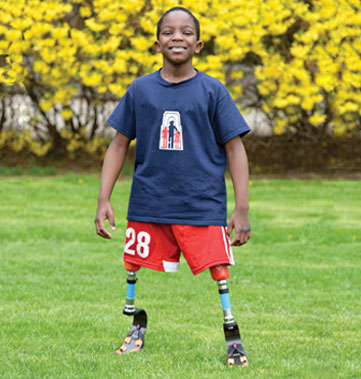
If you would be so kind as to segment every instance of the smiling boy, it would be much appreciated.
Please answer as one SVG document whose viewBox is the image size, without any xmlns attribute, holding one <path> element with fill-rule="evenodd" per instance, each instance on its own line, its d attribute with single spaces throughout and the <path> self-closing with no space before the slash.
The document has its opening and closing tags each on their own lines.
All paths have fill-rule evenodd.
<svg viewBox="0 0 361 379">
<path fill-rule="evenodd" d="M 104 159 L 95 221 L 97 234 L 105 238 L 112 237 L 105 227 L 105 219 L 109 220 L 111 230 L 115 229 L 114 215 L 110 200 L 111 193 L 122 168 L 131 139 L 137 138 L 134 174 L 128 210 L 128 220 L 124 253 L 125 268 L 128 272 L 128 289 L 124 314 L 135 314 L 134 296 L 136 272 L 142 267 L 168 272 L 177 272 L 181 252 L 195 275 L 209 268 L 213 279 L 217 281 L 222 302 L 229 365 L 249 365 L 242 346 L 237 326 L 232 314 L 228 293 L 227 280 L 229 273 L 227 265 L 234 264 L 231 246 L 238 246 L 247 242 L 250 237 L 250 225 L 248 215 L 248 166 L 247 157 L 241 139 L 250 130 L 225 87 L 217 80 L 195 69 L 192 64 L 192 57 L 202 50 L 199 22 L 189 10 L 176 6 L 164 13 L 157 25 L 156 51 L 163 55 L 163 66 L 158 72 L 135 79 L 107 121 L 117 131 Z M 145 327 L 130 332 L 118 353 L 141 350 L 144 340 Z M 226 191 L 224 176 L 227 161 L 230 170 L 235 196 L 235 207 L 227 223 Z"/>
</svg>

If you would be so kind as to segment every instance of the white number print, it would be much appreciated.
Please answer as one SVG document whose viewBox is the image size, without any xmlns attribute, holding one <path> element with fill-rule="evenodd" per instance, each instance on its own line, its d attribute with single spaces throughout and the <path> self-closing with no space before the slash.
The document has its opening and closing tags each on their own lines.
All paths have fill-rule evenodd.
<svg viewBox="0 0 361 379">
<path fill-rule="evenodd" d="M 145 258 L 149 256 L 149 245 L 151 237 L 150 236 L 147 232 L 139 232 L 137 239 L 138 244 L 137 245 L 137 251 L 138 255 L 142 258 Z"/>
<path fill-rule="evenodd" d="M 126 231 L 126 239 L 130 238 L 128 242 L 126 244 L 124 250 L 124 252 L 128 254 L 135 255 L 135 251 L 143 259 L 148 257 L 149 255 L 150 250 L 149 246 L 151 239 L 151 237 L 149 233 L 143 231 L 139 232 L 137 236 L 135 230 L 132 228 L 128 228 Z M 132 248 L 137 240 L 136 249 Z"/>
<path fill-rule="evenodd" d="M 128 228 L 126 231 L 126 238 L 130 238 L 130 239 L 126 244 L 124 250 L 124 252 L 128 254 L 135 255 L 135 250 L 129 248 L 135 243 L 136 237 L 136 233 L 134 229 L 132 228 Z"/>
</svg>

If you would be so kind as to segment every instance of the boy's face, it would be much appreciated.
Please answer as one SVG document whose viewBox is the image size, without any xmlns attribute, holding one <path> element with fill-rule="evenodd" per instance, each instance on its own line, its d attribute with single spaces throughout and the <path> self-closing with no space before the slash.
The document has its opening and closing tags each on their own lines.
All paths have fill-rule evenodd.
<svg viewBox="0 0 361 379">
<path fill-rule="evenodd" d="M 202 47 L 202 42 L 197 40 L 195 25 L 192 17 L 185 12 L 181 11 L 173 11 L 166 16 L 163 20 L 160 30 L 159 40 L 155 42 L 157 52 L 162 53 L 164 58 L 173 65 L 178 66 L 188 62 L 195 53 L 199 53 Z"/>
</svg>

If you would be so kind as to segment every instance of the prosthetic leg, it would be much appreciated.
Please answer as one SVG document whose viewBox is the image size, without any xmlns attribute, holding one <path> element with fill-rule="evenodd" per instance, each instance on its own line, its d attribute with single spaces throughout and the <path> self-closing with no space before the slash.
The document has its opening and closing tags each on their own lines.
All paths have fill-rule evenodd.
<svg viewBox="0 0 361 379">
<path fill-rule="evenodd" d="M 136 272 L 140 269 L 140 266 L 126 262 L 125 263 L 125 267 L 128 273 L 127 282 L 127 288 L 126 303 L 123 312 L 125 315 L 134 317 L 132 326 L 121 347 L 113 353 L 119 354 L 123 354 L 133 352 L 139 352 L 144 346 L 144 335 L 146 330 L 147 322 L 147 316 L 145 310 L 141 309 L 137 309 L 135 306 L 135 285 L 137 280 L 136 276 Z"/>
<path fill-rule="evenodd" d="M 213 279 L 217 281 L 219 289 L 219 292 L 221 299 L 224 317 L 224 321 L 223 325 L 225 336 L 227 352 L 227 364 L 230 368 L 235 365 L 239 366 L 248 367 L 248 360 L 245 352 L 243 348 L 237 323 L 234 319 L 232 314 L 227 283 L 227 279 L 230 275 L 227 265 L 218 265 L 210 268 L 210 271 Z"/>
</svg>

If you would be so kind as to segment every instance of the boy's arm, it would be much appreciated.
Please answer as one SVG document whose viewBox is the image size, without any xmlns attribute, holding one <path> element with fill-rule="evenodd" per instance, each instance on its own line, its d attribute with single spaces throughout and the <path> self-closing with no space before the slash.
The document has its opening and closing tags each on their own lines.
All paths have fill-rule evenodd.
<svg viewBox="0 0 361 379">
<path fill-rule="evenodd" d="M 231 244 L 233 246 L 239 246 L 245 244 L 250 237 L 250 226 L 248 214 L 249 205 L 248 198 L 248 159 L 241 138 L 238 136 L 228 141 L 225 145 L 228 165 L 232 180 L 235 196 L 235 208 L 228 222 L 227 231 L 230 239 L 232 239 L 233 229 L 235 229 L 235 236 Z"/>
<path fill-rule="evenodd" d="M 108 219 L 112 230 L 115 230 L 114 212 L 110 203 L 110 199 L 113 188 L 123 166 L 129 146 L 130 140 L 129 138 L 121 133 L 117 132 L 114 138 L 109 146 L 104 159 L 101 178 L 100 189 L 98 199 L 98 204 L 95 219 L 96 233 L 101 237 L 110 239 L 112 236 L 105 227 L 105 220 Z"/>
</svg>

